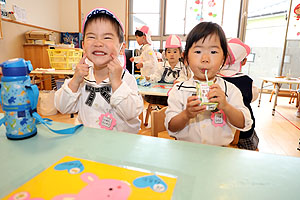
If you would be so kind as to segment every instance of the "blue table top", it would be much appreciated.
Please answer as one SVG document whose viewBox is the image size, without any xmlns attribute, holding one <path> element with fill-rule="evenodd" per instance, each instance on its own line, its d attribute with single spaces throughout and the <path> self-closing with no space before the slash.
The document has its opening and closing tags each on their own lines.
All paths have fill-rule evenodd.
<svg viewBox="0 0 300 200">
<path fill-rule="evenodd" d="M 151 85 L 149 86 L 144 86 L 138 85 L 138 89 L 140 93 L 140 94 L 145 95 L 163 96 L 167 96 L 168 91 L 174 86 L 172 84 L 158 83 L 151 83 Z"/>
<path fill-rule="evenodd" d="M 83 127 L 76 134 L 69 136 L 54 135 L 41 125 L 38 125 L 38 134 L 32 138 L 20 141 L 11 141 L 6 138 L 4 126 L 0 127 L 0 198 L 8 194 L 62 158 L 67 155 L 114 165 L 124 165 L 141 168 L 155 172 L 169 173 L 178 177 L 173 199 L 177 200 L 188 199 L 211 199 L 241 199 L 245 200 L 270 199 L 300 199 L 299 189 L 300 175 L 300 158 L 281 156 L 223 147 L 218 147 L 151 137 Z M 54 122 L 53 128 L 58 129 L 72 126 L 68 124 Z"/>
</svg>

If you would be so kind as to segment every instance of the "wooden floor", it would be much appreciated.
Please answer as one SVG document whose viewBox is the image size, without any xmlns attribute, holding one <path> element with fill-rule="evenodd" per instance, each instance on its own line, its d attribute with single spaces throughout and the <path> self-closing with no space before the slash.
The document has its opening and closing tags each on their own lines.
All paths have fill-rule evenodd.
<svg viewBox="0 0 300 200">
<path fill-rule="evenodd" d="M 262 97 L 261 105 L 262 106 L 258 107 L 258 100 L 252 104 L 252 106 L 256 120 L 256 131 L 258 136 L 260 140 L 259 145 L 259 152 L 266 153 L 278 154 L 283 155 L 300 157 L 300 151 L 296 150 L 299 145 L 300 131 L 300 118 L 295 117 L 295 113 L 297 109 L 294 104 L 289 104 L 289 98 L 285 97 L 278 97 L 278 102 L 277 104 L 275 116 L 272 116 L 272 112 L 273 100 L 270 104 L 269 100 L 270 96 L 269 94 L 263 94 Z M 67 123 L 74 123 L 75 118 L 70 118 L 70 115 L 57 114 L 52 116 L 47 116 L 47 118 L 50 118 L 56 121 Z M 149 126 L 151 126 L 151 121 L 148 126 L 142 130 L 140 130 L 139 134 L 150 136 L 151 130 Z M 173 139 L 168 136 L 167 132 L 163 132 L 159 134 L 159 137 L 170 139 Z"/>
</svg>

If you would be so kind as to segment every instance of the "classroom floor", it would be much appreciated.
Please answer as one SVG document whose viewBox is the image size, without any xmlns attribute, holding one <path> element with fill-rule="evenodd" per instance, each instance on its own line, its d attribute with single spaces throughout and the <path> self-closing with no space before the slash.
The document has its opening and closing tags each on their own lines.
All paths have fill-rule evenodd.
<svg viewBox="0 0 300 200">
<path fill-rule="evenodd" d="M 258 100 L 252 104 L 252 108 L 255 116 L 256 122 L 256 131 L 258 136 L 260 140 L 259 145 L 259 152 L 276 154 L 289 156 L 293 156 L 300 157 L 300 153 L 297 149 L 299 145 L 300 131 L 300 119 L 295 116 L 296 109 L 295 103 L 289 104 L 289 97 L 278 97 L 278 102 L 277 104 L 275 116 L 272 116 L 272 109 L 274 97 L 272 103 L 269 102 L 270 94 L 262 94 L 261 107 L 257 107 L 258 103 Z M 74 123 L 75 118 L 70 118 L 70 115 L 57 114 L 52 116 L 44 116 L 56 121 L 67 123 Z M 149 119 L 149 125 L 145 128 L 139 131 L 139 134 L 143 135 L 150 136 L 151 132 L 151 123 Z M 159 137 L 167 139 L 172 139 L 165 130 L 164 132 L 159 133 Z M 144 112 L 145 115 L 145 109 Z"/>
</svg>

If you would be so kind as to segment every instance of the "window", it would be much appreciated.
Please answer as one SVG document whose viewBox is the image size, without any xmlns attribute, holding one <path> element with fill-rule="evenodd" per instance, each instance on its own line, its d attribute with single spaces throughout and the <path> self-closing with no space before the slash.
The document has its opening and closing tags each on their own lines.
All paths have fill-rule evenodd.
<svg viewBox="0 0 300 200">
<path fill-rule="evenodd" d="M 227 38 L 234 38 L 238 37 L 239 33 L 239 28 L 240 14 L 241 0 L 226 0 L 224 4 L 224 11 L 223 16 L 222 27 L 225 33 Z"/>
<path fill-rule="evenodd" d="M 174 34 L 187 35 L 194 26 L 203 21 L 211 21 L 217 23 L 221 25 L 222 17 L 223 1 L 209 0 L 184 0 L 186 1 L 180 0 L 166 0 L 166 20 L 165 35 Z"/>
<path fill-rule="evenodd" d="M 289 8 L 290 0 L 266 0 L 258 2 L 258 0 L 249 0 L 248 7 L 248 12 L 247 23 L 246 28 L 245 43 L 250 46 L 251 50 L 251 54 L 255 55 L 252 60 L 252 62 L 247 62 L 247 64 L 242 67 L 242 71 L 247 74 L 250 75 L 254 82 L 254 84 L 258 86 L 261 85 L 261 77 L 274 77 L 282 75 L 280 72 L 281 67 L 281 63 L 285 41 L 285 36 L 287 24 L 287 17 Z M 287 65 L 292 66 L 288 62 Z"/>
<path fill-rule="evenodd" d="M 204 21 L 210 21 L 215 22 L 221 25 L 223 13 L 223 1 L 209 0 L 152 0 L 151 3 L 147 0 L 130 0 L 129 11 L 129 48 L 137 48 L 138 45 L 134 42 L 135 38 L 134 34 L 137 26 L 138 27 L 145 25 L 149 26 L 152 33 L 153 49 L 160 49 L 164 47 L 163 43 L 171 33 L 180 36 L 183 41 L 185 36 L 197 23 Z"/>
<path fill-rule="evenodd" d="M 159 35 L 160 29 L 160 17 L 161 19 L 160 12 L 161 1 L 159 0 L 150 0 L 152 1 L 146 0 L 131 0 L 130 8 L 131 8 L 129 16 L 130 23 L 129 27 L 129 35 L 134 35 L 135 31 L 136 31 L 136 27 L 140 27 L 144 25 L 145 25 L 149 26 L 153 36 L 155 35 Z"/>
</svg>

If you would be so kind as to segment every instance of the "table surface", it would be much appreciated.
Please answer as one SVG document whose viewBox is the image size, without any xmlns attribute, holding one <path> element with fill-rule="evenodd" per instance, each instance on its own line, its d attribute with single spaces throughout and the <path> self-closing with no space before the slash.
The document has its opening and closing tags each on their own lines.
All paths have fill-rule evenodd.
<svg viewBox="0 0 300 200">
<path fill-rule="evenodd" d="M 138 89 L 140 94 L 145 95 L 162 96 L 167 96 L 168 92 L 173 86 L 173 84 L 159 83 L 151 83 L 151 86 L 146 87 L 139 85 L 138 84 Z"/>
<path fill-rule="evenodd" d="M 49 75 L 73 75 L 74 73 L 74 71 L 72 70 L 53 70 L 49 71 L 45 70 L 32 70 L 30 73 L 30 75 L 44 74 Z"/>
<path fill-rule="evenodd" d="M 267 77 L 261 77 L 262 80 L 275 83 L 281 83 L 296 84 L 300 84 L 300 79 L 298 78 L 289 78 L 291 79 L 283 78 Z"/>
<path fill-rule="evenodd" d="M 83 127 L 76 134 L 69 136 L 63 136 L 50 133 L 45 127 L 38 125 L 38 134 L 32 138 L 20 141 L 13 141 L 6 139 L 4 125 L 0 129 L 0 198 L 8 194 L 62 158 L 67 155 L 114 165 L 122 165 L 141 168 L 155 172 L 167 173 L 177 176 L 177 183 L 173 194 L 174 200 L 190 199 L 208 199 L 212 200 L 241 199 L 246 200 L 261 199 L 266 200 L 287 199 L 291 200 L 300 198 L 299 186 L 300 178 L 300 158 L 281 156 L 250 151 L 205 145 L 132 134 L 123 133 Z M 52 127 L 57 129 L 69 127 L 72 125 L 55 122 Z"/>
</svg>

